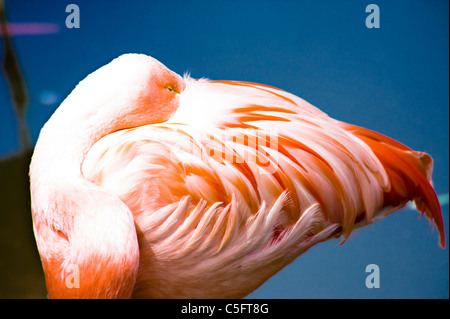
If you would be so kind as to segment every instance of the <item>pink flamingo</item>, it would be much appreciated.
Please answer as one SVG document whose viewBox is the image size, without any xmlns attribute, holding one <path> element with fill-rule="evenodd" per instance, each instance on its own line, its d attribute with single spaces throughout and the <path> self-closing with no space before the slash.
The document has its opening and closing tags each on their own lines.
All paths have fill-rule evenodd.
<svg viewBox="0 0 450 319">
<path fill-rule="evenodd" d="M 433 221 L 440 233 L 440 246 L 446 245 L 439 202 L 431 184 L 432 160 L 428 154 L 413 151 L 401 144 L 378 133 L 332 119 L 309 103 L 287 92 L 268 86 L 245 82 L 197 80 L 175 74 L 158 61 L 145 55 L 125 54 L 95 71 L 78 84 L 41 130 L 30 167 L 33 221 L 35 234 L 45 274 L 49 298 L 122 298 L 135 297 L 172 298 L 239 298 L 247 295 L 296 258 L 317 243 L 342 236 L 344 242 L 355 228 L 366 226 L 398 210 L 413 199 L 419 211 Z"/>
</svg>

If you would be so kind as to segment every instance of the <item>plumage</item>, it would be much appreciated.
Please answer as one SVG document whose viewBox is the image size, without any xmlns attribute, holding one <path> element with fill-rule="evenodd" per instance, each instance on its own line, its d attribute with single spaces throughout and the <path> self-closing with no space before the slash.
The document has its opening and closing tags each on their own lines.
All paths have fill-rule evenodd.
<svg viewBox="0 0 450 319">
<path fill-rule="evenodd" d="M 356 227 L 363 227 L 394 212 L 413 200 L 420 211 L 436 224 L 440 234 L 440 245 L 446 245 L 440 206 L 431 184 L 432 158 L 427 154 L 413 151 L 401 144 L 378 133 L 332 119 L 317 108 L 293 94 L 269 86 L 246 82 L 199 80 L 176 75 L 152 58 L 142 55 L 127 54 L 120 57 L 83 80 L 63 103 L 44 127 L 37 143 L 30 170 L 34 226 L 50 297 L 238 298 L 247 295 L 312 246 L 322 241 L 342 236 L 344 242 Z M 80 263 L 80 288 L 67 288 L 62 284 L 65 265 Z M 94 283 L 88 277 L 98 278 Z"/>
</svg>

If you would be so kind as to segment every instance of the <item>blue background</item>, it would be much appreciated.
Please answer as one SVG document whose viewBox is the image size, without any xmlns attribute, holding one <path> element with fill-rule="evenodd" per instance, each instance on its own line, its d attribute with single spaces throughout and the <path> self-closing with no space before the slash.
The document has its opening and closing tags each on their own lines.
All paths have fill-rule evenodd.
<svg viewBox="0 0 450 319">
<path fill-rule="evenodd" d="M 334 118 L 375 130 L 400 141 L 410 147 L 431 154 L 435 161 L 434 184 L 438 194 L 449 194 L 449 83 L 448 0 L 419 1 L 150 1 L 9 1 L 5 3 L 10 22 L 45 22 L 59 25 L 59 32 L 51 34 L 14 36 L 12 39 L 27 86 L 29 98 L 27 117 L 32 143 L 36 141 L 41 127 L 78 82 L 88 74 L 122 53 L 135 52 L 151 55 L 179 74 L 189 71 L 192 77 L 249 81 L 272 85 L 294 93 L 320 108 Z M 339 246 L 340 240 L 319 244 L 271 279 L 248 297 L 255 298 L 449 298 L 449 250 L 439 248 L 437 231 L 432 232 L 429 222 L 413 210 L 405 209 L 369 227 L 354 232 L 345 245 Z M 0 158 L 5 159 L 20 152 L 17 124 L 6 81 L 2 74 L 0 78 Z M 365 27 L 366 5 L 376 3 L 380 7 L 381 29 L 369 29 Z M 373 263 L 380 267 L 381 286 L 378 290 L 365 288 L 366 266 Z M 70 3 L 77 3 L 80 9 L 80 29 L 69 29 L 65 27 L 66 7 Z M 449 230 L 448 205 L 443 205 L 447 244 Z"/>
</svg>

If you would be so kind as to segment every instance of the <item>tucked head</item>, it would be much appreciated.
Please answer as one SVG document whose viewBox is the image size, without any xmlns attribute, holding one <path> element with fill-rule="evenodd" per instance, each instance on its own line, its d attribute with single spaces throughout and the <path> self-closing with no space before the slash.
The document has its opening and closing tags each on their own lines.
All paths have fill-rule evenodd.
<svg viewBox="0 0 450 319">
<path fill-rule="evenodd" d="M 94 119 L 98 122 L 110 123 L 114 130 L 133 127 L 148 124 L 164 122 L 170 118 L 177 109 L 179 104 L 179 94 L 185 89 L 185 84 L 181 76 L 171 71 L 156 59 L 142 54 L 124 54 L 94 72 L 84 79 L 69 96 L 67 100 L 72 105 L 76 105 L 78 113 L 83 115 L 87 120 Z"/>
</svg>

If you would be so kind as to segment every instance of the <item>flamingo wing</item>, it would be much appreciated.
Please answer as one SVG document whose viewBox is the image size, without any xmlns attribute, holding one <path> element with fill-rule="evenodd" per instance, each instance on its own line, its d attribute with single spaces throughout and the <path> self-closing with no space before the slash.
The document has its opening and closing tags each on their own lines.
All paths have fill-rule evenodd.
<svg viewBox="0 0 450 319">
<path fill-rule="evenodd" d="M 441 245 L 445 244 L 440 206 L 431 184 L 432 161 L 429 156 L 412 150 L 377 133 L 334 120 L 307 102 L 287 92 L 268 86 L 244 82 L 197 80 L 185 78 L 186 88 L 179 108 L 174 116 L 166 122 L 115 132 L 98 141 L 90 150 L 83 164 L 83 174 L 89 180 L 118 195 L 133 213 L 138 232 L 141 259 L 134 297 L 243 297 L 255 289 L 274 274 L 316 243 L 341 235 L 347 239 L 354 228 L 364 226 L 401 208 L 409 201 L 414 200 L 419 210 L 436 223 L 441 236 Z"/>
</svg>

